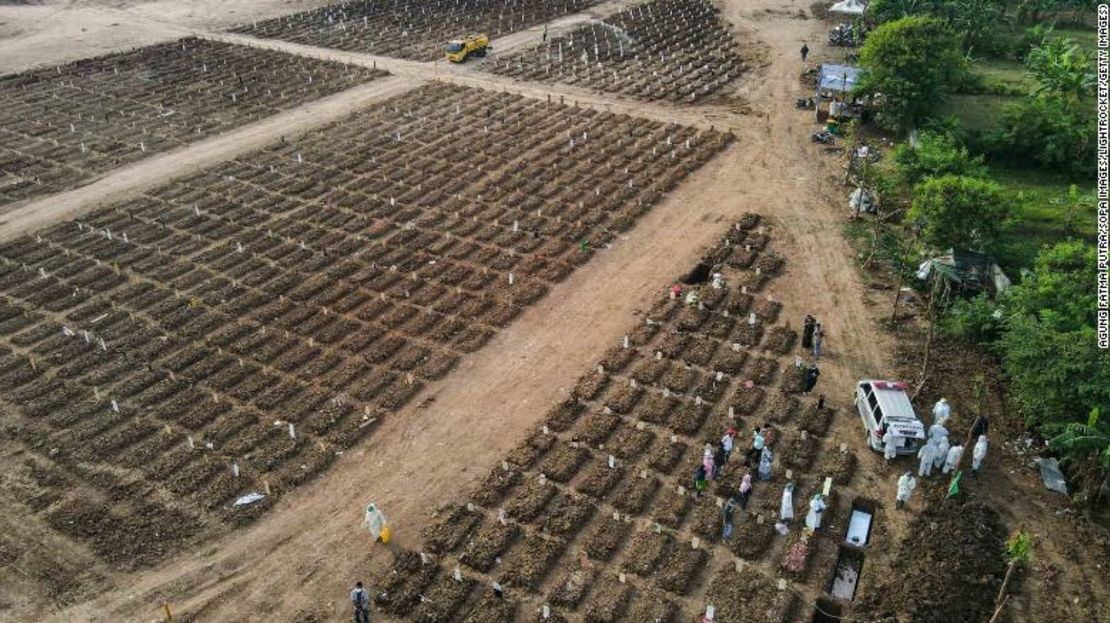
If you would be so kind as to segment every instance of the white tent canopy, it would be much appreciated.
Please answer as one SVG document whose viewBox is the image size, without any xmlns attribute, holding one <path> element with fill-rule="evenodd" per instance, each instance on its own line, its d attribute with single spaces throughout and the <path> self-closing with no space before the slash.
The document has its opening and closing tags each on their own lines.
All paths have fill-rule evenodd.
<svg viewBox="0 0 1110 623">
<path fill-rule="evenodd" d="M 829 13 L 837 13 L 853 15 L 861 15 L 865 12 L 866 4 L 863 0 L 842 0 L 833 4 L 829 9 Z"/>
</svg>

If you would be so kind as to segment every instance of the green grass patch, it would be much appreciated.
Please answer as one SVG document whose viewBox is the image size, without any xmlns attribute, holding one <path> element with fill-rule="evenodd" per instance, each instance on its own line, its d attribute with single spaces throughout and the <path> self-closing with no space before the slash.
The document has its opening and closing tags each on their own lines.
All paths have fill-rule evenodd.
<svg viewBox="0 0 1110 623">
<path fill-rule="evenodd" d="M 973 133 L 986 133 L 996 128 L 1005 107 L 1022 99 L 1020 96 L 998 95 L 952 95 L 947 98 L 939 111 L 941 117 L 953 116 L 957 118 L 964 129 Z"/>
<path fill-rule="evenodd" d="M 1053 29 L 1053 36 L 1058 37 L 1067 37 L 1081 47 L 1088 50 L 1095 50 L 1097 43 L 1097 34 L 1096 30 L 1073 27 L 1058 27 Z"/>
<path fill-rule="evenodd" d="M 972 74 L 978 77 L 982 82 L 984 93 L 999 95 L 1026 95 L 1032 92 L 1037 86 L 1021 62 L 1011 60 L 995 59 L 982 59 L 974 62 L 971 68 Z"/>
<path fill-rule="evenodd" d="M 1030 267 L 1039 249 L 1043 246 L 1071 238 L 1082 238 L 1093 241 L 1096 234 L 1096 207 L 1092 196 L 1093 184 L 1076 184 L 1081 200 L 1075 203 L 1069 199 L 1069 190 L 1073 182 L 1065 177 L 1035 170 L 992 167 L 989 176 L 1002 187 L 1004 194 L 1012 203 L 1014 214 L 1013 224 L 1003 235 L 997 251 L 997 258 L 1004 271 L 1015 279 L 1021 269 Z"/>
</svg>

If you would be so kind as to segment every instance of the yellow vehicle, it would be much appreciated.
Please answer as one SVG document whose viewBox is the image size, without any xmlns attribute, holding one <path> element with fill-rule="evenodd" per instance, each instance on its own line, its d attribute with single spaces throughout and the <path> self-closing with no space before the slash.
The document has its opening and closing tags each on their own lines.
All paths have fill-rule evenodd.
<svg viewBox="0 0 1110 623">
<path fill-rule="evenodd" d="M 480 57 L 485 56 L 489 48 L 489 37 L 485 34 L 478 34 L 469 36 L 462 40 L 451 41 L 446 48 L 446 57 L 448 61 L 456 63 L 461 63 L 466 61 L 471 54 Z"/>
</svg>

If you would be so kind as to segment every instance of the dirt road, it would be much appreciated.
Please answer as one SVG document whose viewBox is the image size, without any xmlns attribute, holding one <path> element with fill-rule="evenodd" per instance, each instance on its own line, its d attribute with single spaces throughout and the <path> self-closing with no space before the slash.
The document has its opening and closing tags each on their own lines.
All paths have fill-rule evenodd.
<svg viewBox="0 0 1110 623">
<path fill-rule="evenodd" d="M 670 280 L 687 269 L 729 221 L 750 210 L 772 218 L 780 250 L 788 258 L 787 273 L 769 294 L 784 302 L 784 317 L 797 324 L 804 313 L 816 314 L 827 326 L 827 355 L 822 382 L 835 395 L 861 374 L 880 375 L 891 369 L 887 340 L 873 328 L 874 314 L 840 230 L 844 216 L 833 180 L 839 175 L 834 161 L 817 154 L 808 141 L 810 118 L 792 107 L 800 92 L 797 50 L 804 38 L 814 41 L 824 24 L 794 17 L 801 3 L 720 2 L 750 53 L 752 67 L 738 95 L 743 105 L 680 108 L 639 103 L 554 85 L 523 85 L 461 68 L 445 68 L 394 61 L 381 61 L 399 77 L 371 83 L 361 95 L 340 94 L 331 115 L 373 99 L 374 88 L 402 88 L 436 77 L 479 86 L 505 87 L 530 97 L 571 97 L 585 105 L 667 120 L 734 128 L 739 140 L 691 177 L 616 243 L 557 287 L 442 382 L 432 385 L 405 410 L 389 418 L 369 441 L 346 455 L 315 483 L 284 498 L 263 520 L 149 571 L 108 578 L 114 587 L 91 601 L 51 615 L 54 620 L 155 620 L 164 601 L 199 620 L 257 620 L 263 611 L 270 620 L 291 620 L 296 613 L 310 613 L 329 621 L 345 611 L 347 586 L 357 578 L 373 580 L 372 570 L 385 558 L 383 547 L 371 550 L 360 528 L 362 506 L 372 498 L 389 513 L 399 545 L 416 545 L 431 508 L 474 484 L 520 438 L 599 356 L 607 345 L 616 344 L 632 318 Z M 226 136 L 140 164 L 65 196 L 51 219 L 103 200 L 120 198 L 157 182 L 177 163 L 192 167 L 230 157 L 241 150 Z M 289 112 L 290 134 L 318 125 L 300 110 Z M 273 139 L 276 128 L 250 127 L 242 138 L 262 142 Z M 35 217 L 13 213 L 4 229 L 30 227 Z M 374 57 L 327 51 L 334 58 L 374 63 Z M 299 45 L 264 42 L 295 53 L 310 53 Z"/>
</svg>

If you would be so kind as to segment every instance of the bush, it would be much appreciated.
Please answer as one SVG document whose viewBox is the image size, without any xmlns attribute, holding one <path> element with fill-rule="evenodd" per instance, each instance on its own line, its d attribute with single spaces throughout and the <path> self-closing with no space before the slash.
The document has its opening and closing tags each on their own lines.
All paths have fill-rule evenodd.
<svg viewBox="0 0 1110 623">
<path fill-rule="evenodd" d="M 983 177 L 987 173 L 981 156 L 972 156 L 966 148 L 958 144 L 954 136 L 947 133 L 931 131 L 918 131 L 916 139 L 916 146 L 911 147 L 908 143 L 898 144 L 893 156 L 899 176 L 904 183 L 913 185 L 927 178 L 954 175 L 969 177 Z"/>
<path fill-rule="evenodd" d="M 951 247 L 972 250 L 988 250 L 993 246 L 1005 224 L 1009 210 L 1002 197 L 1000 188 L 992 182 L 967 176 L 946 175 L 939 177 L 926 179 L 915 187 L 913 204 L 908 216 L 920 230 L 922 241 L 932 249 L 945 249 Z"/>
<path fill-rule="evenodd" d="M 1003 324 L 999 306 L 987 294 L 980 294 L 970 299 L 956 299 L 941 320 L 941 330 L 948 336 L 974 344 L 983 345 L 993 344 L 1001 335 Z"/>
<path fill-rule="evenodd" d="M 1022 283 L 1011 288 L 1004 297 L 1005 328 L 998 345 L 1004 369 L 1011 378 L 1012 396 L 1030 424 L 1074 422 L 1081 419 L 1094 408 L 1110 413 L 1110 352 L 1098 349 L 1095 330 L 1096 300 L 1096 252 L 1093 245 L 1070 240 L 1042 249 L 1032 271 L 1026 274 Z"/>
<path fill-rule="evenodd" d="M 1031 161 L 1048 170 L 1086 177 L 1094 176 L 1096 163 L 1097 131 L 1093 111 L 1070 106 L 1058 98 L 1034 96 L 1005 108 L 999 129 L 987 137 L 986 144 L 994 158 L 1019 163 Z"/>
<path fill-rule="evenodd" d="M 966 70 L 965 61 L 960 51 L 957 36 L 940 20 L 931 17 L 913 16 L 886 23 L 871 32 L 860 53 L 860 64 L 865 70 L 858 90 L 861 94 L 882 95 L 882 109 L 881 122 L 889 128 L 906 129 L 933 113 L 958 79 Z"/>
</svg>

